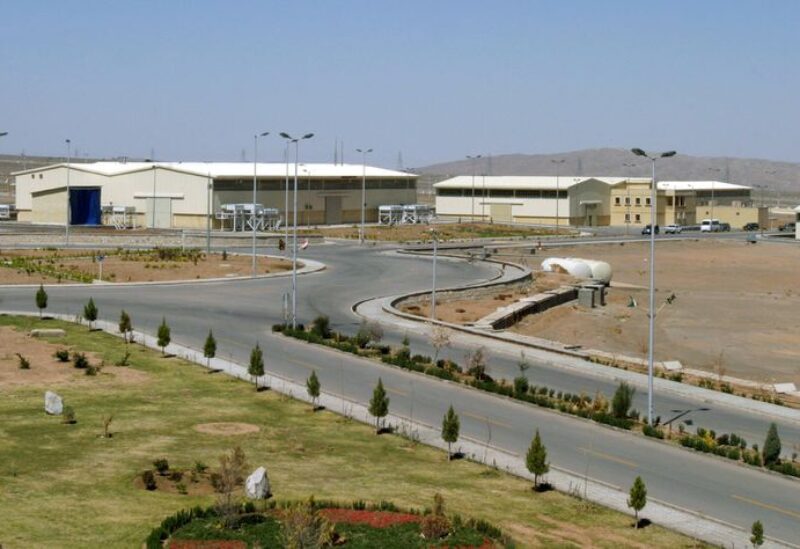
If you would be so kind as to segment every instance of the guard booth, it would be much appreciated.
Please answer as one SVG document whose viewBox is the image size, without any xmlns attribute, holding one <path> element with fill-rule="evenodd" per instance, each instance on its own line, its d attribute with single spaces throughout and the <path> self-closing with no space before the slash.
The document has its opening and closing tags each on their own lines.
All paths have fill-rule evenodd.
<svg viewBox="0 0 800 549">
<path fill-rule="evenodd" d="M 101 225 L 101 191 L 99 187 L 95 188 L 81 188 L 69 188 L 69 197 L 70 225 Z"/>
</svg>

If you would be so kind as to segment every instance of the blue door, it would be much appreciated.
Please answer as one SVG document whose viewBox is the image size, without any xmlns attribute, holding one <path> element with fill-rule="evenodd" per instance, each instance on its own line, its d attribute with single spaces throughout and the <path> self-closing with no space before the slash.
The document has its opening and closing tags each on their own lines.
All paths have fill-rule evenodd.
<svg viewBox="0 0 800 549">
<path fill-rule="evenodd" d="M 100 188 L 72 188 L 70 192 L 69 200 L 70 204 L 70 225 L 101 225 Z"/>
</svg>

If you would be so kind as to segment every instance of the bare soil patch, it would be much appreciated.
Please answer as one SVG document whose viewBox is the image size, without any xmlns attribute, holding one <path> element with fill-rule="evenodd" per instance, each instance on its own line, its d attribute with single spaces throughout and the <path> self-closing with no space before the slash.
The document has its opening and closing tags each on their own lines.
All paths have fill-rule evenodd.
<svg viewBox="0 0 800 549">
<path fill-rule="evenodd" d="M 541 273 L 528 285 L 514 289 L 505 289 L 501 288 L 492 294 L 479 299 L 443 299 L 437 294 L 436 318 L 442 321 L 459 324 L 470 324 L 494 312 L 499 308 L 507 306 L 523 298 L 556 288 L 575 281 L 571 276 L 554 273 Z M 430 299 L 418 303 L 414 304 L 401 305 L 400 310 L 407 313 L 425 317 L 430 317 Z"/>
<path fill-rule="evenodd" d="M 373 241 L 394 241 L 398 242 L 415 241 L 431 241 L 431 229 L 434 228 L 442 241 L 462 239 L 483 238 L 500 238 L 549 236 L 557 234 L 554 229 L 534 227 L 529 227 L 484 223 L 454 223 L 429 225 L 424 224 L 385 226 L 371 226 L 365 227 L 365 239 Z M 359 238 L 359 227 L 354 225 L 349 227 L 320 228 L 312 232 L 331 238 L 355 239 Z M 569 230 L 561 229 L 558 234 L 572 234 Z"/>
<path fill-rule="evenodd" d="M 252 274 L 252 258 L 248 256 L 214 254 L 208 255 L 202 252 L 173 250 L 169 253 L 157 249 L 138 252 L 27 250 L 5 250 L 0 252 L 0 284 L 50 284 L 62 282 L 91 282 L 100 277 L 100 264 L 96 258 L 102 255 L 103 282 L 160 282 L 180 280 L 245 277 Z M 257 257 L 256 272 L 261 275 L 291 270 L 291 262 L 282 259 Z"/>
<path fill-rule="evenodd" d="M 145 372 L 122 367 L 113 367 L 106 365 L 97 376 L 86 376 L 84 370 L 74 368 L 71 362 L 60 362 L 53 356 L 57 349 L 67 349 L 71 351 L 71 347 L 59 342 L 61 338 L 34 338 L 11 327 L 0 327 L 0 389 L 9 389 L 20 386 L 48 386 L 81 383 L 97 383 L 112 380 L 124 383 L 136 383 L 148 378 Z M 22 354 L 30 363 L 30 369 L 19 369 L 19 358 L 16 353 Z M 96 365 L 102 364 L 100 358 L 92 353 L 85 353 L 91 364 Z"/>
<path fill-rule="evenodd" d="M 199 432 L 207 434 L 223 436 L 229 436 L 247 434 L 259 432 L 260 428 L 256 425 L 247 423 L 227 422 L 218 422 L 216 423 L 212 423 L 198 424 L 194 426 L 194 429 Z"/>
<path fill-rule="evenodd" d="M 656 299 L 658 308 L 655 355 L 657 360 L 679 360 L 685 366 L 762 382 L 791 381 L 800 385 L 800 334 L 796 330 L 800 293 L 797 274 L 800 270 L 800 247 L 727 241 L 700 240 L 657 242 Z M 542 259 L 553 256 L 572 256 L 608 261 L 614 269 L 613 281 L 632 286 L 609 289 L 608 306 L 589 310 L 568 304 L 527 318 L 512 328 L 514 332 L 640 358 L 647 352 L 647 304 L 648 250 L 646 242 L 549 249 L 528 262 L 531 267 L 539 267 Z M 675 295 L 673 303 L 665 304 L 666 298 Z M 632 297 L 637 303 L 637 307 L 628 307 Z"/>
</svg>

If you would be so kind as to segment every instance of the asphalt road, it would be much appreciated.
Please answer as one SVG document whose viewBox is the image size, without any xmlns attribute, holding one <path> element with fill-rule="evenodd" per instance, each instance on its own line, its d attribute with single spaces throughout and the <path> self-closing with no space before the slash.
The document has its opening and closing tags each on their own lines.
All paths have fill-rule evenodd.
<svg viewBox="0 0 800 549">
<path fill-rule="evenodd" d="M 637 474 L 644 478 L 650 496 L 748 529 L 754 520 L 761 519 L 769 536 L 796 543 L 800 538 L 800 482 L 754 471 L 734 464 L 540 409 L 498 398 L 271 334 L 269 326 L 283 319 L 282 295 L 290 289 L 289 278 L 182 285 L 131 286 L 49 287 L 50 312 L 78 315 L 89 296 L 93 297 L 104 319 L 114 321 L 123 307 L 131 314 L 135 329 L 155 333 L 163 315 L 169 321 L 174 342 L 200 349 L 208 329 L 213 327 L 221 356 L 244 364 L 257 340 L 263 346 L 268 370 L 301 382 L 315 369 L 325 390 L 366 403 L 380 375 L 388 388 L 393 411 L 436 426 L 451 402 L 462 417 L 462 434 L 523 455 L 536 428 L 540 430 L 554 465 L 627 489 Z M 354 333 L 360 321 L 350 308 L 358 300 L 427 288 L 430 283 L 430 259 L 398 256 L 389 251 L 338 244 L 314 246 L 305 253 L 329 266 L 324 272 L 299 277 L 298 319 L 307 322 L 319 314 L 328 314 L 335 328 Z M 721 432 L 733 431 L 762 446 L 769 419 L 690 399 L 658 396 L 655 411 L 665 419 L 676 409 L 710 408 L 688 415 L 698 423 Z M 575 393 L 601 391 L 610 396 L 616 386 L 613 381 L 566 372 L 547 362 L 534 361 L 528 375 L 532 382 Z M 499 274 L 496 265 L 442 260 L 438 266 L 441 287 L 481 281 Z M 0 310 L 35 310 L 32 288 L 0 289 Z M 517 376 L 516 357 L 505 351 L 489 352 L 490 374 L 509 377 Z M 800 425 L 778 422 L 785 449 L 800 441 Z M 432 354 L 425 337 L 410 332 L 412 351 Z M 397 342 L 405 333 L 385 326 L 387 340 Z M 460 361 L 468 349 L 458 343 L 448 353 Z M 644 391 L 638 391 L 635 406 L 644 411 Z"/>
</svg>

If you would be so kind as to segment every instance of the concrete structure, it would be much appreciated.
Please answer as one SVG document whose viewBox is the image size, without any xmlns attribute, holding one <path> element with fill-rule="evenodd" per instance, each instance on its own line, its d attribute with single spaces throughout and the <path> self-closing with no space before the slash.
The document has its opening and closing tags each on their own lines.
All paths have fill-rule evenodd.
<svg viewBox="0 0 800 549">
<path fill-rule="evenodd" d="M 569 177 L 541 176 L 498 176 L 484 177 L 458 176 L 432 185 L 436 193 L 436 210 L 439 217 L 482 220 L 490 220 L 494 222 L 519 222 L 549 224 L 580 225 L 589 226 L 609 225 L 610 221 L 609 201 L 611 186 L 624 180 L 624 178 Z"/>
<path fill-rule="evenodd" d="M 16 206 L 21 222 L 65 224 L 67 215 L 67 171 L 69 179 L 72 224 L 98 224 L 109 221 L 100 213 L 103 207 L 133 208 L 130 217 L 136 226 L 164 228 L 205 228 L 209 211 L 213 217 L 223 204 L 252 204 L 253 163 L 193 162 L 97 162 L 86 164 L 59 164 L 14 173 L 17 187 Z M 303 225 L 355 223 L 360 221 L 362 164 L 300 164 L 299 169 L 298 200 L 298 222 Z M 412 204 L 416 202 L 416 175 L 366 166 L 366 220 L 374 223 L 378 218 L 378 206 L 382 204 Z M 282 163 L 258 163 L 257 168 L 257 202 L 268 208 L 277 208 L 286 219 L 284 208 L 287 165 Z M 291 190 L 294 165 L 289 165 Z M 220 220 L 213 219 L 214 227 L 220 227 Z"/>
<path fill-rule="evenodd" d="M 660 181 L 658 185 L 656 211 L 658 225 L 678 224 L 686 226 L 699 224 L 702 219 L 713 217 L 723 223 L 729 223 L 732 228 L 742 228 L 745 224 L 753 222 L 765 227 L 768 223 L 767 208 L 756 206 L 751 198 L 751 188 L 746 186 L 714 181 Z M 617 226 L 632 225 L 641 227 L 650 223 L 650 178 L 630 178 L 617 183 L 611 191 L 611 224 Z"/>
</svg>

